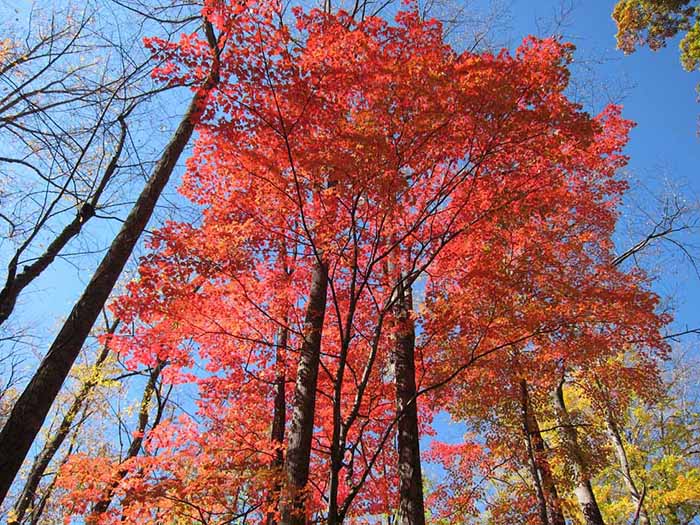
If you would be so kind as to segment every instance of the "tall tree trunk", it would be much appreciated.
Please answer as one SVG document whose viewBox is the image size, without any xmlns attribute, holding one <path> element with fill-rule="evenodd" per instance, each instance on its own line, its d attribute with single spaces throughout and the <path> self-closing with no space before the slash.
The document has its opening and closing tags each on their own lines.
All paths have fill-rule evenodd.
<svg viewBox="0 0 700 525">
<path fill-rule="evenodd" d="M 395 363 L 396 409 L 399 416 L 397 428 L 397 443 L 399 486 L 399 500 L 397 525 L 425 525 L 425 513 L 423 495 L 417 408 L 417 392 L 415 376 L 415 331 L 414 322 L 411 316 L 413 308 L 411 286 L 406 284 L 405 276 L 398 286 L 399 296 L 394 308 L 397 325 L 395 337 Z"/>
<path fill-rule="evenodd" d="M 200 114 L 206 103 L 208 92 L 217 80 L 213 72 L 207 83 L 197 91 L 180 123 L 146 185 L 100 264 L 33 377 L 15 404 L 7 422 L 0 433 L 0 503 L 4 500 L 65 379 L 90 332 L 97 317 L 108 298 L 136 244 L 151 217 L 157 201 L 169 179 L 180 156 L 189 141 Z"/>
<path fill-rule="evenodd" d="M 122 464 L 135 457 L 140 453 L 149 419 L 149 411 L 151 401 L 156 391 L 157 386 L 156 384 L 162 370 L 165 366 L 165 362 L 161 361 L 151 372 L 141 400 L 137 427 L 134 433 L 134 437 L 124 458 Z M 107 511 L 114 497 L 115 491 L 129 471 L 121 467 L 117 472 L 115 477 L 110 484 L 104 497 L 97 503 L 96 503 L 86 521 L 86 523 L 99 523 L 99 517 Z M 159 411 L 154 420 L 154 424 L 152 428 L 156 426 L 160 420 L 161 410 L 159 407 Z"/>
<path fill-rule="evenodd" d="M 530 414 L 529 398 L 527 390 L 527 384 L 525 380 L 520 380 L 520 389 L 521 419 L 525 439 L 529 468 L 535 487 L 539 519 L 540 525 L 548 525 L 549 523 L 546 500 L 533 444 L 532 434 L 530 424 L 531 418 Z"/>
<path fill-rule="evenodd" d="M 574 468 L 575 482 L 574 492 L 585 521 L 586 525 L 605 525 L 590 482 L 590 477 L 584 455 L 579 445 L 577 431 L 572 422 L 565 404 L 562 378 L 552 397 L 555 410 L 556 409 L 561 438 Z"/>
<path fill-rule="evenodd" d="M 357 303 L 357 295 L 356 280 L 358 272 L 357 256 L 358 252 L 355 246 L 352 267 L 352 278 L 350 282 L 348 308 L 344 325 L 341 329 L 341 342 L 336 373 L 333 383 L 333 390 L 332 431 L 330 445 L 330 479 L 328 493 L 327 525 L 339 525 L 345 520 L 345 510 L 339 506 L 340 472 L 345 465 L 344 458 L 347 448 L 347 436 L 350 426 L 345 426 L 342 416 L 342 402 L 344 378 L 353 331 L 353 326 Z"/>
<path fill-rule="evenodd" d="M 644 504 L 642 494 L 638 489 L 633 479 L 631 470 L 626 452 L 619 429 L 610 412 L 606 409 L 605 417 L 607 432 L 611 442 L 622 473 L 625 484 L 635 505 L 635 509 L 639 509 L 638 518 L 639 525 L 650 525 L 650 520 Z"/>
<path fill-rule="evenodd" d="M 288 328 L 280 328 L 277 344 L 275 364 L 276 368 L 275 383 L 274 382 L 275 394 L 271 435 L 272 444 L 277 447 L 274 460 L 271 466 L 276 470 L 280 470 L 284 463 L 284 457 L 282 447 L 284 442 L 286 418 L 286 405 L 285 390 L 286 376 L 284 363 L 288 339 Z M 278 502 L 282 487 L 281 483 L 276 483 L 270 498 L 270 503 Z M 270 512 L 267 516 L 266 521 L 267 525 L 277 525 L 276 513 Z"/>
<path fill-rule="evenodd" d="M 23 244 L 9 263 L 6 281 L 4 286 L 0 292 L 0 325 L 5 322 L 13 311 L 20 293 L 48 267 L 72 238 L 78 235 L 88 220 L 93 217 L 100 198 L 106 186 L 116 171 L 126 138 L 127 128 L 123 116 L 119 116 L 121 130 L 116 149 L 112 156 L 98 185 L 89 202 L 85 202 L 80 208 L 75 218 L 57 235 L 40 256 L 35 259 L 32 263 L 24 266 L 18 274 L 19 258 L 35 236 L 34 234 Z"/>
<path fill-rule="evenodd" d="M 86 400 L 99 381 L 100 373 L 102 365 L 106 360 L 109 354 L 109 346 L 104 344 L 95 362 L 91 375 L 82 385 L 68 410 L 65 414 L 56 432 L 52 434 L 45 444 L 41 452 L 34 462 L 25 483 L 22 491 L 15 504 L 14 513 L 8 520 L 8 525 L 15 525 L 22 522 L 27 511 L 33 504 L 39 484 L 53 458 L 62 445 L 72 429 L 75 419 L 81 411 Z M 113 335 L 120 320 L 116 319 L 108 328 L 107 333 Z"/>
<path fill-rule="evenodd" d="M 536 465 L 539 471 L 540 478 L 544 495 L 546 501 L 549 521 L 550 525 L 564 525 L 566 524 L 562 509 L 561 502 L 548 458 L 545 442 L 542 436 L 538 422 L 532 406 L 531 400 L 527 388 L 527 384 L 523 379 L 526 404 L 526 418 L 527 431 L 531 440 L 535 458 Z M 521 393 L 523 389 L 523 385 L 521 383 Z"/>
<path fill-rule="evenodd" d="M 317 380 L 320 360 L 321 340 L 325 317 L 328 280 L 328 265 L 318 260 L 312 271 L 310 294 L 306 309 L 304 332 L 304 337 L 299 359 L 285 465 L 285 484 L 284 493 L 281 499 L 281 525 L 305 525 L 305 492 L 309 476 L 309 466 L 314 422 Z"/>
<path fill-rule="evenodd" d="M 551 525 L 566 525 L 566 521 L 563 513 L 561 501 L 554 479 L 552 475 L 551 466 L 547 458 L 547 453 L 537 420 L 532 411 L 528 413 L 531 418 L 529 422 L 535 455 L 540 471 L 544 493 L 547 501 L 549 517 Z"/>
</svg>

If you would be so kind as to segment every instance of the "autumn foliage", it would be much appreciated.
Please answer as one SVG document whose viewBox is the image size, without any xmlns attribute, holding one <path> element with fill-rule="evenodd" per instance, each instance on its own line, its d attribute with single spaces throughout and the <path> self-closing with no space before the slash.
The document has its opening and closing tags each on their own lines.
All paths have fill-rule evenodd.
<svg viewBox="0 0 700 525">
<path fill-rule="evenodd" d="M 419 436 L 432 436 L 435 417 L 443 413 L 482 427 L 486 439 L 450 444 L 433 440 L 423 459 L 442 466 L 442 481 L 425 488 L 427 506 L 435 523 L 484 511 L 474 505 L 483 473 L 526 468 L 529 460 L 520 429 L 523 383 L 531 410 L 544 429 L 558 418 L 548 399 L 560 383 L 577 384 L 591 404 L 602 398 L 600 385 L 614 385 L 615 411 L 625 410 L 636 396 L 651 392 L 657 384 L 656 360 L 668 351 L 658 333 L 666 322 L 643 274 L 614 267 L 612 237 L 625 184 L 615 176 L 627 160 L 621 152 L 632 124 L 612 105 L 593 118 L 566 96 L 572 47 L 557 40 L 528 38 L 514 53 L 458 52 L 444 41 L 439 22 L 422 19 L 409 2 L 392 23 L 374 16 L 359 20 L 344 12 L 294 11 L 294 26 L 278 24 L 275 2 L 205 2 L 204 14 L 215 28 L 222 53 L 215 55 L 201 35 L 184 35 L 176 44 L 152 39 L 145 43 L 163 62 L 153 74 L 168 84 L 202 83 L 213 66 L 220 76 L 198 124 L 198 138 L 179 192 L 202 209 L 199 223 L 169 222 L 154 233 L 136 278 L 111 308 L 124 327 L 108 342 L 133 368 L 167 362 L 162 377 L 189 392 L 185 415 L 162 421 L 145 435 L 144 454 L 121 463 L 109 458 L 75 455 L 63 467 L 59 482 L 71 511 L 94 523 L 234 523 L 277 522 L 288 479 L 283 459 L 291 429 L 282 440 L 272 434 L 274 417 L 290 418 L 297 405 L 295 390 L 300 350 L 308 334 L 309 293 L 319 265 L 327 267 L 327 292 L 314 405 L 308 481 L 302 496 L 305 516 L 330 523 L 361 522 L 392 514 L 399 500 L 397 429 L 395 345 L 403 326 L 415 327 L 415 378 Z M 490 508 L 494 523 L 536 522 L 536 492 L 527 483 Z M 567 447 L 563 443 L 545 453 L 562 495 L 575 485 L 577 474 L 567 472 Z M 399 295 L 410 289 L 414 304 L 406 318 L 396 309 Z M 116 502 L 99 516 L 91 509 L 112 490 Z M 280 380 L 284 388 L 283 413 L 274 399 Z M 575 505 L 563 502 L 566 511 L 578 516 Z M 593 433 L 580 446 L 596 446 Z"/>
</svg>

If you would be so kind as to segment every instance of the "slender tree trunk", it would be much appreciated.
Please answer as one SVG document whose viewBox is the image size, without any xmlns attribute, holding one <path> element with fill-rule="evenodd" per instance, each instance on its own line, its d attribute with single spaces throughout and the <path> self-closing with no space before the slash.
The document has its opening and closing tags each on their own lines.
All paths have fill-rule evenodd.
<svg viewBox="0 0 700 525">
<path fill-rule="evenodd" d="M 54 476 L 49 485 L 44 492 L 41 497 L 38 504 L 32 511 L 30 515 L 30 525 L 38 525 L 41 518 L 43 514 L 50 497 L 53 491 L 57 478 L 58 477 Z"/>
<path fill-rule="evenodd" d="M 47 504 L 53 492 L 58 476 L 54 475 L 51 481 L 45 489 L 42 494 L 38 504 L 34 506 L 29 515 L 29 525 L 38 525 L 40 520 L 43 515 Z M 68 451 L 62 460 L 57 470 L 58 473 L 61 468 L 72 454 L 75 446 L 75 435 L 74 433 Z"/>
<path fill-rule="evenodd" d="M 16 502 L 14 509 L 14 514 L 8 521 L 8 525 L 15 525 L 22 522 L 27 511 L 32 505 L 35 499 L 37 488 L 49 465 L 71 431 L 75 419 L 81 411 L 86 400 L 99 381 L 100 371 L 109 354 L 109 346 L 104 344 L 93 367 L 92 375 L 83 383 L 55 433 L 48 439 L 39 455 L 34 462 L 25 483 L 22 491 Z M 107 334 L 113 334 L 117 327 L 119 321 L 115 320 L 108 328 Z"/>
<path fill-rule="evenodd" d="M 548 512 L 551 525 L 566 525 L 566 521 L 563 512 L 560 497 L 552 474 L 551 467 L 547 458 L 547 453 L 537 420 L 534 415 L 531 409 L 528 413 L 531 419 L 529 423 L 536 459 L 540 472 L 544 492 L 548 507 Z"/>
<path fill-rule="evenodd" d="M 425 525 L 425 513 L 423 495 L 417 408 L 417 392 L 415 376 L 415 329 L 412 317 L 412 288 L 404 283 L 399 284 L 398 289 L 399 297 L 394 308 L 397 325 L 395 337 L 395 362 L 396 408 L 399 415 L 397 430 L 397 441 L 399 488 L 399 501 L 397 525 Z"/>
<path fill-rule="evenodd" d="M 549 523 L 546 500 L 534 448 L 533 443 L 532 433 L 530 425 L 531 418 L 530 413 L 529 398 L 527 390 L 527 384 L 525 380 L 520 380 L 521 419 L 526 445 L 529 469 L 534 483 L 538 506 L 538 512 L 540 525 L 548 525 Z"/>
<path fill-rule="evenodd" d="M 142 447 L 144 436 L 149 420 L 149 410 L 151 401 L 156 391 L 156 383 L 165 363 L 161 361 L 151 372 L 143 394 L 140 406 L 137 428 L 126 455 L 122 461 L 122 464 L 135 457 L 140 453 Z M 114 493 L 120 483 L 129 472 L 128 469 L 120 468 L 115 477 L 108 487 L 105 497 L 96 504 L 87 518 L 86 523 L 99 523 L 99 517 L 107 511 L 114 497 Z M 155 419 L 154 427 L 160 419 L 160 414 Z"/>
<path fill-rule="evenodd" d="M 311 288 L 305 316 L 304 337 L 299 359 L 285 465 L 285 484 L 284 493 L 281 499 L 281 525 L 305 525 L 305 492 L 309 476 L 309 466 L 314 422 L 317 380 L 320 360 L 321 338 L 325 317 L 328 280 L 328 268 L 325 262 L 318 261 L 314 267 L 311 279 Z"/>
<path fill-rule="evenodd" d="M 565 403 L 563 391 L 563 378 L 552 395 L 554 407 L 556 409 L 561 438 L 568 453 L 568 458 L 574 467 L 575 483 L 574 492 L 585 520 L 586 525 L 605 525 L 591 485 L 588 471 L 584 455 L 578 443 L 578 437 L 576 429 L 573 425 Z"/>
<path fill-rule="evenodd" d="M 639 517 L 638 522 L 642 525 L 650 525 L 650 520 L 642 500 L 642 494 L 638 489 L 633 479 L 626 451 L 618 427 L 609 411 L 606 410 L 605 416 L 607 432 L 611 442 L 622 473 L 625 484 L 635 505 L 635 509 L 639 509 Z"/>
<path fill-rule="evenodd" d="M 83 345 L 98 315 L 108 298 L 136 244 L 151 217 L 157 201 L 192 134 L 194 127 L 205 104 L 209 90 L 216 81 L 213 73 L 208 83 L 197 92 L 146 185 L 79 300 L 74 307 L 35 374 L 15 404 L 7 422 L 0 433 L 0 503 L 3 501 L 50 409 L 52 404 Z"/>
<path fill-rule="evenodd" d="M 20 248 L 10 262 L 4 287 L 0 291 L 0 325 L 5 322 L 14 309 L 19 294 L 49 266 L 72 238 L 78 235 L 88 220 L 93 217 L 100 198 L 107 184 L 117 170 L 119 159 L 121 155 L 126 137 L 127 128 L 122 116 L 120 118 L 121 130 L 116 150 L 113 154 L 90 201 L 83 204 L 75 218 L 57 235 L 40 256 L 35 259 L 32 263 L 23 267 L 22 271 L 18 273 L 19 258 L 33 237 Z"/>
<path fill-rule="evenodd" d="M 340 485 L 340 474 L 343 464 L 343 451 L 340 447 L 340 432 L 337 421 L 334 421 L 334 427 L 331 439 L 330 464 L 330 476 L 328 494 L 329 499 L 327 516 L 327 525 L 339 525 L 343 519 L 340 515 L 339 508 L 338 493 Z M 333 409 L 334 415 L 339 412 L 339 408 L 334 405 Z"/>
<path fill-rule="evenodd" d="M 282 446 L 284 442 L 286 417 L 286 404 L 285 391 L 286 375 L 284 365 L 288 336 L 288 330 L 282 327 L 279 332 L 278 345 L 276 352 L 276 363 L 275 392 L 273 419 L 271 434 L 271 441 L 278 446 L 274 463 L 275 466 L 281 467 L 283 464 L 283 455 Z"/>
<path fill-rule="evenodd" d="M 340 514 L 338 497 L 340 485 L 340 475 L 343 465 L 343 457 L 345 450 L 341 442 L 343 432 L 341 414 L 341 403 L 344 369 L 347 363 L 347 352 L 348 348 L 344 341 L 340 352 L 337 375 L 334 381 L 333 420 L 333 428 L 330 445 L 330 476 L 328 494 L 328 502 L 327 525 L 338 525 L 343 522 L 343 518 Z"/>
<path fill-rule="evenodd" d="M 566 525 L 558 492 L 547 456 L 546 446 L 540 430 L 539 424 L 535 415 L 527 388 L 527 384 L 523 380 L 526 403 L 527 430 L 531 440 L 535 458 L 536 465 L 539 471 L 543 491 L 547 506 L 549 522 L 552 525 Z M 521 384 L 521 392 L 523 387 Z"/>
<path fill-rule="evenodd" d="M 283 467 L 284 461 L 282 446 L 284 442 L 286 417 L 286 405 L 285 390 L 286 376 L 284 364 L 284 358 L 286 352 L 288 337 L 288 332 L 287 328 L 281 328 L 277 342 L 276 359 L 275 394 L 271 435 L 271 440 L 274 446 L 278 447 L 275 453 L 275 458 L 272 465 L 275 470 L 279 470 Z M 282 487 L 281 483 L 276 483 L 270 498 L 271 504 L 279 500 Z M 277 525 L 276 513 L 270 512 L 267 516 L 266 521 L 267 525 Z"/>
<path fill-rule="evenodd" d="M 345 511 L 339 505 L 340 473 L 344 465 L 344 456 L 346 451 L 347 437 L 349 426 L 345 426 L 342 418 L 344 373 L 348 365 L 347 361 L 352 337 L 352 329 L 357 303 L 356 287 L 357 265 L 357 250 L 354 250 L 353 275 L 350 286 L 347 316 L 341 331 L 341 344 L 336 374 L 333 386 L 333 409 L 332 413 L 333 423 L 330 447 L 330 480 L 328 494 L 328 500 L 327 525 L 339 525 L 344 521 Z"/>
</svg>

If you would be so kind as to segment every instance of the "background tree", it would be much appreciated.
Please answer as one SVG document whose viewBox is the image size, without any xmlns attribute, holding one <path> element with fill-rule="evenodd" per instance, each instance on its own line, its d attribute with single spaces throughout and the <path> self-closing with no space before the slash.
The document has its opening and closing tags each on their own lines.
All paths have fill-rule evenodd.
<svg viewBox="0 0 700 525">
<path fill-rule="evenodd" d="M 683 35 L 679 45 L 681 53 L 680 57 L 683 67 L 688 71 L 695 71 L 700 65 L 700 6 L 692 0 L 619 0 L 614 8 L 613 17 L 618 27 L 618 32 L 616 36 L 619 48 L 626 53 L 634 52 L 638 45 L 647 45 L 653 50 L 657 50 L 666 45 L 668 39 L 675 37 L 679 33 Z"/>
</svg>

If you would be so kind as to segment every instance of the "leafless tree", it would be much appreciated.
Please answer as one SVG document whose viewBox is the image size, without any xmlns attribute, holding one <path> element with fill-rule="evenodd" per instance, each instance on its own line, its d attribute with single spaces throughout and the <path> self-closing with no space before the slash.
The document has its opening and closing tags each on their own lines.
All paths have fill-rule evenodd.
<svg viewBox="0 0 700 525">
<path fill-rule="evenodd" d="M 146 132 L 140 106 L 146 106 L 145 111 L 152 112 L 151 99 L 166 88 L 152 85 L 150 74 L 153 65 L 149 55 L 133 53 L 132 45 L 124 41 L 127 35 L 113 35 L 105 30 L 115 15 L 104 2 L 92 2 L 78 10 L 69 7 L 59 12 L 46 12 L 34 7 L 27 18 L 27 27 L 24 38 L 6 43 L 0 71 L 0 222 L 4 223 L 4 234 L 0 240 L 7 254 L 5 280 L 0 293 L 0 324 L 6 321 L 14 309 L 21 292 L 43 273 L 59 257 L 80 255 L 90 250 L 82 245 L 66 255 L 66 248 L 92 218 L 114 218 L 131 199 L 132 180 L 148 170 L 147 158 L 137 145 L 138 135 Z"/>
<path fill-rule="evenodd" d="M 117 235 L 31 380 L 17 400 L 0 434 L 1 494 L 4 498 L 25 457 L 99 314 L 153 214 L 158 201 L 192 135 L 197 117 L 203 108 L 209 91 L 217 83 L 217 71 L 214 66 L 206 81 L 195 89 L 195 93 L 156 163 L 148 170 L 140 161 L 135 164 L 143 173 L 151 171 L 145 186 L 132 206 Z M 96 214 L 92 199 L 101 195 L 102 190 L 113 176 L 108 170 L 110 165 L 118 166 L 125 161 L 114 155 L 108 160 L 102 158 L 98 166 L 106 163 L 104 184 L 102 174 L 93 180 L 80 177 L 84 159 L 89 156 L 87 147 L 98 133 L 93 125 L 88 132 L 86 142 L 75 144 L 74 161 L 66 164 L 70 167 L 58 173 L 58 181 L 44 178 L 46 186 L 37 202 L 39 212 L 34 214 L 26 239 L 19 244 L 19 254 L 10 261 L 8 276 L 12 288 L 22 254 L 43 229 L 48 221 L 60 210 L 64 199 L 79 188 L 88 187 L 89 191 L 83 202 L 70 202 L 66 209 L 78 209 L 74 223 L 78 232 L 86 220 Z M 99 127 L 107 122 L 108 109 L 115 100 L 119 109 L 114 120 L 120 131 L 113 151 L 121 153 L 130 126 L 126 121 L 140 100 L 145 100 L 162 89 L 138 90 L 136 94 L 122 93 L 125 78 L 142 76 L 147 79 L 151 65 L 147 60 L 133 68 L 120 68 L 117 83 L 107 83 L 111 88 L 97 90 L 109 94 L 106 104 L 99 105 Z M 144 23 L 178 25 L 180 20 L 162 19 L 153 14 L 139 9 L 140 3 L 110 2 L 140 16 Z M 202 25 L 213 54 L 220 52 L 213 28 L 205 21 Z M 49 45 L 49 62 L 40 71 L 57 71 L 52 53 L 53 45 Z M 84 13 L 78 26 L 80 32 L 85 31 L 92 17 Z M 52 248 L 59 239 L 69 240 L 73 235 L 58 234 L 48 246 Z M 73 102 L 83 109 L 83 98 L 74 96 L 66 106 Z M 60 251 L 60 247 L 47 255 L 49 264 Z M 69 49 L 74 40 L 69 33 L 65 48 Z M 10 218 L 11 230 L 16 231 L 18 222 Z M 95 104 L 84 104 L 86 108 L 95 112 Z M 70 144 L 73 134 L 69 132 L 65 141 Z M 139 161 L 138 151 L 134 151 L 134 160 Z M 75 51 L 82 57 L 86 50 Z M 121 62 L 132 64 L 130 57 Z M 40 176 L 42 166 L 35 166 Z M 55 156 L 62 159 L 60 150 Z M 33 161 L 39 157 L 28 155 Z M 38 126 L 37 135 L 43 133 Z"/>
</svg>

